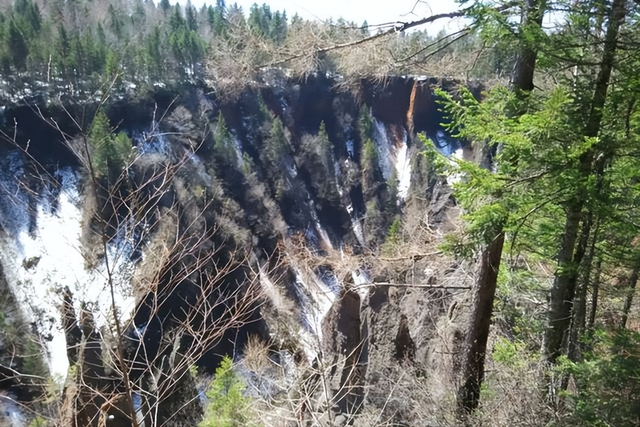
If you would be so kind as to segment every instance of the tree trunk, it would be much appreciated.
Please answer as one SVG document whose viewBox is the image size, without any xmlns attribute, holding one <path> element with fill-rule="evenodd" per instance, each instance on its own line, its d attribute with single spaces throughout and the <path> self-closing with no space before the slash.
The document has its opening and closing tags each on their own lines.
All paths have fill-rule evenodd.
<svg viewBox="0 0 640 427">
<path fill-rule="evenodd" d="M 550 362 L 554 363 L 557 358 L 561 353 L 566 341 L 566 334 L 570 325 L 572 306 L 578 269 L 574 261 L 573 253 L 579 229 L 582 203 L 577 206 L 572 206 L 568 211 L 561 244 L 561 248 L 558 257 L 558 270 L 550 293 L 550 304 L 547 327 L 545 331 L 544 344 L 544 352 Z"/>
<path fill-rule="evenodd" d="M 512 78 L 512 84 L 513 88 L 516 93 L 529 94 L 534 88 L 533 78 L 537 59 L 538 47 L 529 42 L 522 46 L 517 57 Z M 526 0 L 526 5 L 523 10 L 522 23 L 522 28 L 531 27 L 535 26 L 536 29 L 541 31 L 542 22 L 547 5 L 547 0 Z"/>
<path fill-rule="evenodd" d="M 583 261 L 582 271 L 583 271 L 582 279 L 578 290 L 577 299 L 575 304 L 572 318 L 571 333 L 569 339 L 569 344 L 568 355 L 571 361 L 578 361 L 581 357 L 581 347 L 579 342 L 581 336 L 584 332 L 586 325 L 586 315 L 587 295 L 591 280 L 591 274 L 593 270 L 593 263 L 598 235 L 599 228 L 599 224 L 596 224 L 589 249 Z"/>
<path fill-rule="evenodd" d="M 480 390 L 484 375 L 484 365 L 486 349 L 490 326 L 497 279 L 505 236 L 501 230 L 491 243 L 482 252 L 481 261 L 476 284 L 477 288 L 473 303 L 473 309 L 465 346 L 467 350 L 463 367 L 463 383 L 458 392 L 458 408 L 463 413 L 468 413 L 477 408 L 479 400 Z"/>
<path fill-rule="evenodd" d="M 558 256 L 558 267 L 550 295 L 550 305 L 543 347 L 544 354 L 551 363 L 555 363 L 566 347 L 566 335 L 570 325 L 572 305 L 579 268 L 584 253 L 576 249 L 576 242 L 580 226 L 582 212 L 588 196 L 586 187 L 588 179 L 592 172 L 594 158 L 598 147 L 594 146 L 580 156 L 578 170 L 581 179 L 575 197 L 567 203 L 564 231 Z M 584 132 L 585 137 L 597 137 L 600 132 L 602 117 L 613 66 L 616 54 L 618 33 L 625 16 L 626 8 L 626 0 L 614 0 L 609 18 L 609 23 L 605 37 L 603 54 L 591 104 L 589 116 Z"/>
<path fill-rule="evenodd" d="M 463 415 L 470 413 L 478 407 L 480 390 L 484 376 L 484 363 L 493 307 L 499 269 L 505 237 L 503 229 L 504 222 L 495 228 L 495 237 L 482 252 L 469 327 L 466 339 L 466 352 L 464 356 L 462 370 L 462 385 L 458 388 L 457 398 L 458 412 Z M 533 80 L 537 57 L 537 46 L 522 42 L 512 77 L 512 89 L 520 100 L 524 100 L 534 88 Z M 546 0 L 526 0 L 526 4 L 523 10 L 522 26 L 536 26 L 541 29 L 543 17 L 546 10 Z M 514 114 L 524 114 L 526 108 Z"/>
<path fill-rule="evenodd" d="M 640 262 L 636 262 L 628 283 L 628 289 L 627 293 L 620 323 L 620 328 L 625 329 L 627 323 L 629 314 L 633 300 L 637 283 L 640 276 Z"/>
<path fill-rule="evenodd" d="M 586 327 L 586 331 L 592 331 L 594 327 L 599 295 L 599 288 L 601 272 L 602 260 L 599 256 L 595 265 L 595 276 L 593 282 L 593 289 L 592 294 L 590 311 L 588 321 Z"/>
</svg>

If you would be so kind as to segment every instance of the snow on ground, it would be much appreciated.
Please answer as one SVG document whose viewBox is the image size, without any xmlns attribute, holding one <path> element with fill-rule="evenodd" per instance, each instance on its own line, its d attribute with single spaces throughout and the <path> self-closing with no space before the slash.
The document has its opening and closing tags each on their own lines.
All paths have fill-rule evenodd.
<svg viewBox="0 0 640 427">
<path fill-rule="evenodd" d="M 122 236 L 127 233 L 123 226 L 121 235 L 109 242 L 106 260 L 94 269 L 87 270 L 81 242 L 82 224 L 81 198 L 79 194 L 77 177 L 69 170 L 60 171 L 62 188 L 57 197 L 52 200 L 42 197 L 35 213 L 35 225 L 29 226 L 29 215 L 26 205 L 12 207 L 12 214 L 19 216 L 20 221 L 13 229 L 5 228 L 0 234 L 0 260 L 9 284 L 19 303 L 31 322 L 35 322 L 47 350 L 47 359 L 51 375 L 63 380 L 66 376 L 68 367 L 65 337 L 60 314 L 64 288 L 68 287 L 73 294 L 77 312 L 83 302 L 93 309 L 97 326 L 105 325 L 112 310 L 111 290 L 109 286 L 107 264 L 111 273 L 115 302 L 121 315 L 128 315 L 134 307 L 134 299 L 128 282 L 134 270 L 129 260 L 130 247 Z M 12 186 L 6 180 L 12 178 L 5 175 L 1 177 L 5 188 Z"/>
</svg>

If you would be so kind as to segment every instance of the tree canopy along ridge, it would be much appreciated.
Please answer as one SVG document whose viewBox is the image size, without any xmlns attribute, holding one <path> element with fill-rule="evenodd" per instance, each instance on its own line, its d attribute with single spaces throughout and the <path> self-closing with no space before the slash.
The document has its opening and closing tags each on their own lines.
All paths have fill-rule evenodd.
<svg viewBox="0 0 640 427">
<path fill-rule="evenodd" d="M 369 26 L 366 22 L 358 24 L 341 19 L 324 21 L 307 21 L 296 15 L 289 17 L 285 11 L 274 11 L 266 4 L 252 6 L 247 12 L 236 4 L 228 4 L 223 0 L 197 8 L 188 1 L 183 6 L 179 3 L 110 0 L 105 2 L 79 1 L 69 2 L 57 1 L 19 0 L 15 2 L 5 1 L 0 10 L 0 62 L 3 78 L 0 84 L 7 98 L 47 93 L 98 96 L 109 88 L 113 93 L 153 86 L 208 80 L 222 87 L 231 75 L 237 84 L 247 84 L 265 67 L 281 66 L 300 76 L 318 72 L 331 72 L 343 75 L 426 74 L 448 77 L 473 76 L 493 79 L 504 75 L 504 70 L 495 70 L 495 50 L 471 33 L 474 24 L 454 34 L 430 34 L 418 28 L 441 19 L 468 16 L 478 9 L 477 5 L 414 20 Z M 508 3 L 491 9 L 497 14 L 513 8 L 516 3 Z"/>
</svg>

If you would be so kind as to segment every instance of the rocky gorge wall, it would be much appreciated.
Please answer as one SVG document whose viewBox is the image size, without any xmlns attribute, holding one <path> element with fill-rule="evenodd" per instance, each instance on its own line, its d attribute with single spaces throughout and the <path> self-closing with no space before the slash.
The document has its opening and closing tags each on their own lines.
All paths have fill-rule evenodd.
<svg viewBox="0 0 640 427">
<path fill-rule="evenodd" d="M 469 284 L 459 267 L 437 257 L 437 234 L 445 232 L 455 211 L 448 187 L 419 153 L 431 142 L 445 155 L 466 150 L 466 156 L 474 157 L 469 148 L 447 135 L 433 86 L 454 90 L 454 83 L 413 77 L 366 81 L 345 89 L 338 80 L 319 75 L 293 81 L 273 70 L 257 85 L 247 88 L 235 99 L 222 99 L 208 86 L 161 89 L 109 99 L 103 103 L 35 100 L 5 107 L 2 116 L 0 226 L 0 243 L 5 324 L 24 330 L 36 344 L 39 375 L 57 374 L 68 399 L 84 399 L 88 411 L 67 415 L 82 425 L 97 425 L 101 414 L 116 414 L 108 399 L 89 397 L 69 386 L 100 375 L 99 388 L 126 395 L 119 374 L 110 372 L 108 358 L 91 356 L 93 350 L 108 353 L 109 346 L 131 348 L 129 381 L 149 391 L 148 368 L 180 370 L 175 354 L 188 354 L 215 319 L 218 330 L 193 360 L 205 372 L 213 372 L 224 353 L 240 360 L 251 335 L 269 346 L 271 359 L 301 367 L 316 367 L 331 384 L 331 402 L 315 399 L 315 409 L 324 413 L 328 424 L 367 422 L 365 407 L 377 408 L 399 420 L 412 420 L 410 401 L 388 405 L 389 391 L 406 373 L 406 364 L 428 376 L 430 370 L 448 371 L 457 339 L 456 328 L 442 326 L 458 317 L 454 302 Z M 91 123 L 100 107 L 117 133 L 126 134 L 133 146 L 118 174 L 97 176 L 87 164 Z M 5 328 L 0 343 L 0 387 L 13 400 L 30 402 L 40 384 L 24 382 L 18 374 L 29 367 L 28 349 L 13 349 Z M 277 381 L 271 373 L 250 369 L 243 374 L 251 381 Z M 189 384 L 178 382 L 167 393 L 184 388 L 186 396 L 161 406 L 181 408 L 180 399 L 192 399 Z M 242 300 L 243 318 L 236 318 L 219 302 Z M 176 425 L 192 425 L 193 419 L 159 413 Z M 81 367 L 90 359 L 103 361 L 98 374 Z M 127 403 L 139 413 L 155 402 Z M 405 252 L 393 246 L 412 239 Z M 69 366 L 79 365 L 81 373 L 69 374 Z M 120 344 L 126 336 L 135 344 Z"/>
</svg>

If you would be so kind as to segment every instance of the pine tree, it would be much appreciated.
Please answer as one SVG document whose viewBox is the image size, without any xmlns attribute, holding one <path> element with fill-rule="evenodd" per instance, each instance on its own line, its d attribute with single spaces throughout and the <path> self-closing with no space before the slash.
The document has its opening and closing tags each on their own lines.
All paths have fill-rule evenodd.
<svg viewBox="0 0 640 427">
<path fill-rule="evenodd" d="M 270 37 L 276 44 L 280 44 L 285 40 L 287 33 L 287 20 L 286 13 L 281 13 L 278 11 L 276 11 L 270 23 L 270 29 L 269 33 Z"/>
<path fill-rule="evenodd" d="M 230 167 L 234 167 L 238 161 L 231 133 L 228 129 L 226 122 L 221 112 L 220 112 L 213 129 L 213 133 L 214 147 L 213 145 L 214 154 L 220 166 L 224 168 Z"/>
<path fill-rule="evenodd" d="M 58 24 L 57 29 L 57 36 L 55 42 L 55 54 L 54 59 L 60 69 L 62 76 L 66 78 L 67 69 L 70 64 L 71 45 L 69 37 L 67 32 L 63 24 Z"/>
<path fill-rule="evenodd" d="M 165 17 L 171 8 L 171 4 L 169 0 L 160 0 L 160 7 L 163 12 L 163 13 Z"/>
<path fill-rule="evenodd" d="M 115 8 L 113 4 L 110 4 L 108 10 L 109 17 L 110 21 L 110 28 L 111 30 L 118 40 L 122 40 L 126 34 L 124 32 L 125 26 L 121 11 Z"/>
<path fill-rule="evenodd" d="M 494 300 L 505 239 L 505 227 L 509 219 L 508 211 L 498 202 L 503 196 L 501 189 L 488 187 L 487 203 L 477 209 L 475 221 L 482 223 L 485 228 L 479 259 L 479 267 L 470 324 L 466 340 L 466 352 L 462 369 L 462 384 L 458 391 L 458 408 L 463 415 L 476 409 L 479 403 L 480 391 L 484 376 L 484 365 Z M 532 37 L 542 32 L 542 21 L 547 5 L 546 0 L 529 0 L 522 8 L 521 13 L 523 18 L 516 32 L 515 42 L 518 43 L 518 54 L 512 78 L 512 89 L 517 96 L 516 104 L 527 98 L 533 89 L 533 74 L 536 66 L 538 37 Z M 497 28 L 508 24 L 508 17 L 489 13 L 481 8 L 475 18 L 481 21 L 490 22 L 494 18 Z M 493 28 L 489 23 L 487 30 L 491 32 Z"/>
<path fill-rule="evenodd" d="M 125 166 L 132 148 L 132 143 L 126 134 L 121 133 L 114 136 L 108 117 L 101 109 L 96 114 L 93 120 L 87 136 L 91 152 L 91 161 L 92 173 L 100 179 L 105 178 L 111 182 L 115 182 Z"/>
<path fill-rule="evenodd" d="M 208 403 L 204 419 L 197 427 L 238 427 L 250 425 L 251 419 L 251 408 L 249 399 L 244 396 L 244 390 L 246 386 L 233 370 L 232 361 L 228 356 L 224 357 L 220 365 L 216 370 L 214 379 L 207 391 Z"/>
<path fill-rule="evenodd" d="M 194 6 L 192 5 L 190 0 L 187 0 L 187 3 L 185 9 L 186 23 L 189 30 L 194 32 L 198 30 L 197 12 Z"/>
<path fill-rule="evenodd" d="M 26 71 L 27 58 L 29 54 L 29 49 L 22 33 L 16 24 L 14 20 L 10 20 L 8 25 L 7 36 L 8 51 L 13 65 L 17 71 Z"/>
<path fill-rule="evenodd" d="M 161 34 L 159 26 L 155 26 L 146 40 L 146 49 L 148 72 L 150 76 L 159 77 L 163 75 L 163 56 L 161 52 Z"/>
</svg>

